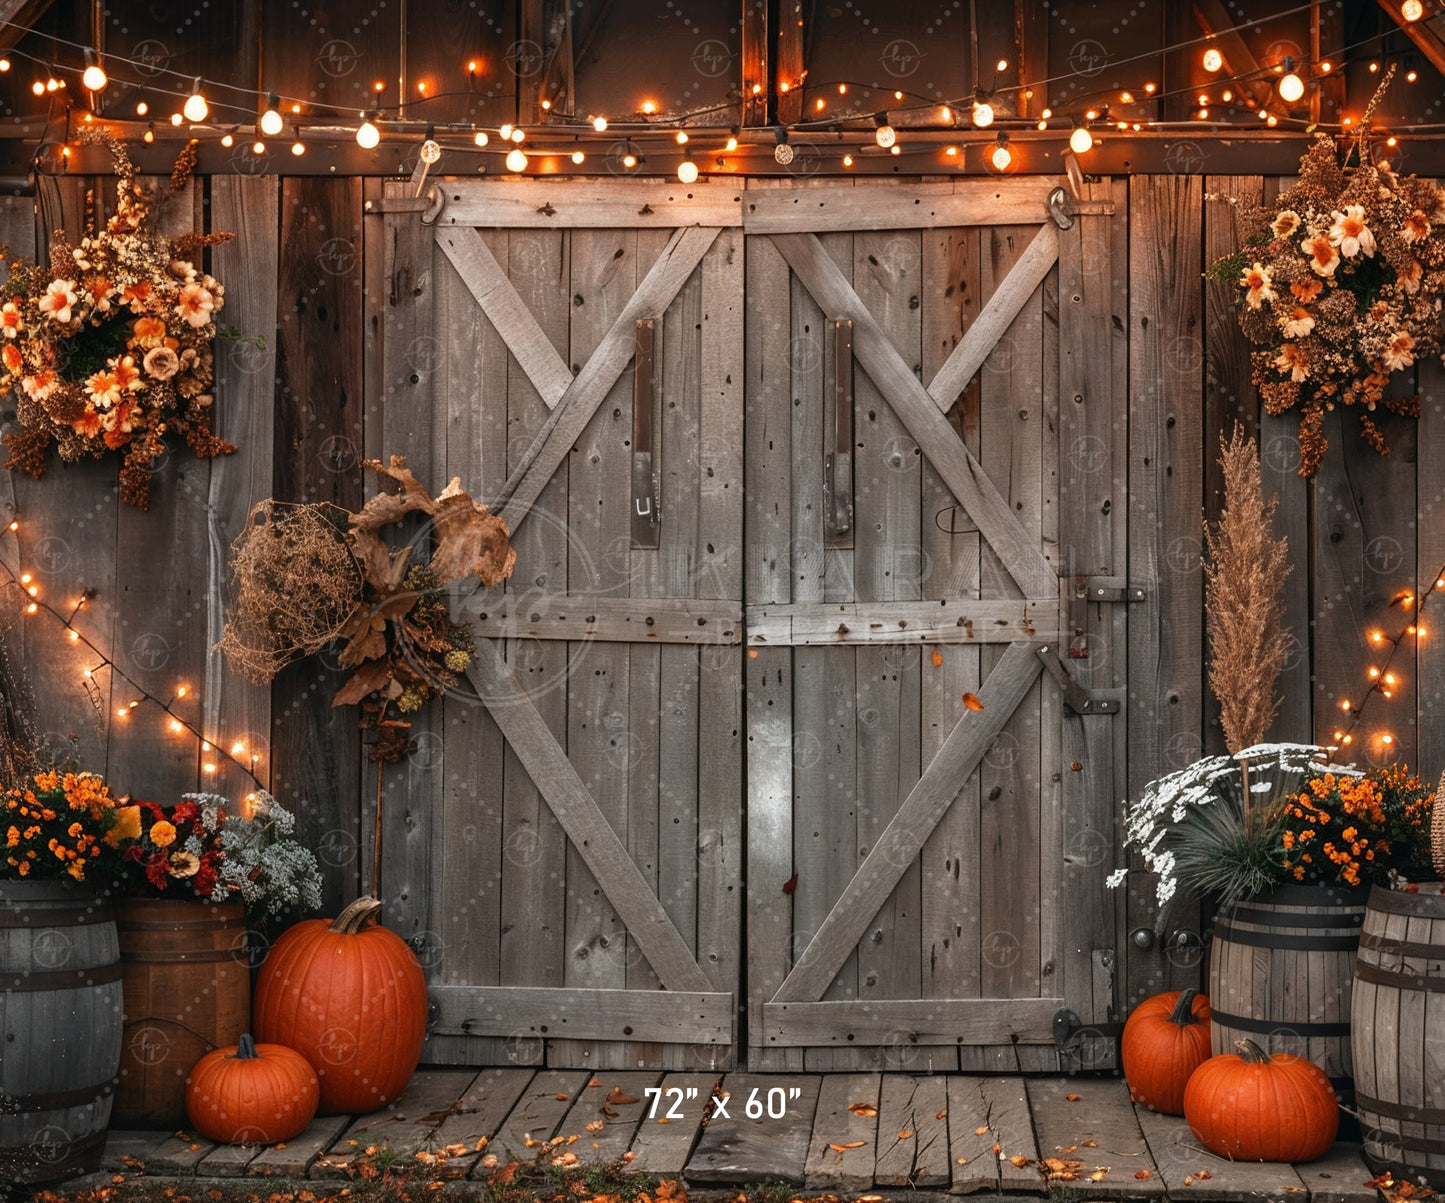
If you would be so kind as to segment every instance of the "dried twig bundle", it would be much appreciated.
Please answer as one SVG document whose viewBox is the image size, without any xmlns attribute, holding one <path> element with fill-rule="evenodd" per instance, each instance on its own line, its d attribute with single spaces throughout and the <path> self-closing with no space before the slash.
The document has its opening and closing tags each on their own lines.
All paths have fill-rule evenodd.
<svg viewBox="0 0 1445 1203">
<path fill-rule="evenodd" d="M 245 527 L 232 544 L 233 594 L 231 612 L 220 646 L 232 668 L 252 683 L 266 684 L 290 662 L 317 652 L 338 635 L 361 604 L 362 571 L 348 544 L 345 525 L 350 515 L 340 508 L 313 504 L 290 504 L 267 499 L 252 508 Z"/>
<path fill-rule="evenodd" d="M 1289 646 L 1289 631 L 1281 626 L 1284 606 L 1282 588 L 1289 571 L 1287 539 L 1274 537 L 1270 524 L 1278 499 L 1264 500 L 1257 447 L 1237 423 L 1227 443 L 1221 435 L 1221 463 L 1224 477 L 1224 505 L 1216 530 L 1205 521 L 1205 605 L 1210 650 L 1209 683 L 1221 706 L 1221 717 L 1227 746 L 1232 754 L 1262 742 L 1280 704 L 1273 692 Z"/>
</svg>

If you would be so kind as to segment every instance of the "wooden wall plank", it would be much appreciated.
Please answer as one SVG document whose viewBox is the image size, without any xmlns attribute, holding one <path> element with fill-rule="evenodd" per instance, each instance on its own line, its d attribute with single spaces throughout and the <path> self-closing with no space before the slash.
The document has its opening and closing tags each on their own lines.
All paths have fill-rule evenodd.
<svg viewBox="0 0 1445 1203">
<path fill-rule="evenodd" d="M 245 280 L 227 290 L 224 318 L 247 340 L 217 344 L 215 432 L 239 447 L 235 455 L 212 460 L 208 485 L 208 629 L 202 729 L 214 743 L 242 744 L 241 759 L 252 763 L 263 784 L 271 780 L 270 688 L 250 684 L 229 669 L 216 648 L 222 634 L 230 544 L 242 530 L 250 507 L 270 493 L 273 476 L 276 322 L 279 257 L 279 186 L 275 177 L 239 175 L 212 178 L 210 186 L 210 224 L 214 230 L 235 231 L 235 238 L 212 250 L 212 272 L 222 283 Z M 250 779 L 229 761 L 222 761 L 213 787 L 233 798 L 251 788 Z"/>
<path fill-rule="evenodd" d="M 1417 438 L 1418 490 L 1417 507 L 1419 515 L 1416 578 L 1420 594 L 1430 590 L 1445 562 L 1445 523 L 1440 519 L 1445 507 L 1445 483 L 1430 466 L 1445 463 L 1445 371 L 1434 360 L 1419 365 L 1418 372 L 1422 409 Z M 1426 780 L 1445 767 L 1445 640 L 1435 635 L 1445 633 L 1441 603 L 1444 599 L 1438 594 L 1432 597 L 1421 618 L 1428 634 L 1418 642 L 1416 652 L 1418 752 L 1413 766 Z"/>
<path fill-rule="evenodd" d="M 364 499 L 358 450 L 363 447 L 363 327 L 356 317 L 363 312 L 363 278 L 358 264 L 347 271 L 347 249 L 361 246 L 362 187 L 359 180 L 288 177 L 282 183 L 279 244 L 286 249 L 280 260 L 276 355 L 277 383 L 272 493 L 279 500 L 329 502 L 356 511 Z M 347 676 L 327 657 L 314 657 L 283 670 L 272 685 L 272 787 L 281 802 L 298 815 L 297 838 L 324 851 L 320 858 L 328 909 L 358 888 L 358 849 L 360 845 L 361 745 L 355 708 L 331 708 L 331 698 Z M 337 270 L 320 270 L 323 255 Z"/>
<path fill-rule="evenodd" d="M 1130 182 L 1129 295 L 1130 435 L 1128 490 L 1129 520 L 1129 581 L 1150 591 L 1145 602 L 1129 606 L 1128 797 L 1135 798 L 1146 783 L 1195 759 L 1202 751 L 1203 625 L 1199 519 L 1203 488 L 1204 428 L 1202 388 L 1197 366 L 1171 355 L 1172 340 L 1200 327 L 1200 289 L 1178 287 L 1181 279 L 1197 280 L 1202 251 L 1199 224 L 1189 217 L 1203 203 L 1200 178 L 1180 175 L 1135 177 Z M 1178 966 L 1157 952 L 1152 958 L 1133 956 L 1129 965 L 1128 1003 L 1167 987 L 1198 984 L 1198 963 Z M 1154 880 L 1138 870 L 1128 878 L 1128 926 L 1155 926 Z M 1175 923 L 1195 927 L 1183 899 L 1175 908 Z"/>
</svg>

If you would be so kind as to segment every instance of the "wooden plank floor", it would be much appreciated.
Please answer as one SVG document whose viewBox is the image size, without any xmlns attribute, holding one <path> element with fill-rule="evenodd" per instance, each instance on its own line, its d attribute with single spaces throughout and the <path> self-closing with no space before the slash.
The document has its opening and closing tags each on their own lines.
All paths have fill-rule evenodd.
<svg viewBox="0 0 1445 1203">
<path fill-rule="evenodd" d="M 378 1154 L 443 1178 L 484 1178 L 511 1160 L 554 1158 L 561 1164 L 620 1163 L 626 1171 L 679 1179 L 694 1190 L 722 1189 L 725 1184 L 785 1182 L 808 1194 L 853 1195 L 872 1190 L 972 1194 L 1047 1195 L 1065 1190 L 1078 1199 L 1187 1199 L 1201 1203 L 1272 1200 L 1290 1203 L 1374 1203 L 1357 1145 L 1341 1144 L 1321 1160 L 1303 1166 L 1232 1164 L 1201 1149 L 1181 1120 L 1135 1108 L 1121 1079 L 986 1077 L 964 1075 L 673 1073 L 564 1070 L 427 1068 L 420 1070 L 394 1107 L 371 1115 L 318 1118 L 303 1135 L 285 1145 L 246 1149 L 218 1146 L 182 1133 L 110 1132 L 103 1170 L 172 1178 L 343 1177 Z"/>
</svg>

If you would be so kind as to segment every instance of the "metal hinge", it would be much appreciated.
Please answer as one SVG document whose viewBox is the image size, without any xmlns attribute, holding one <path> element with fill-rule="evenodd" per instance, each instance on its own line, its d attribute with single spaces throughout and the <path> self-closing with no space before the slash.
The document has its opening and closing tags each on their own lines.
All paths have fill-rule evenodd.
<svg viewBox="0 0 1445 1203">
<path fill-rule="evenodd" d="M 1095 698 L 1077 682 L 1064 666 L 1051 645 L 1045 644 L 1038 647 L 1037 652 L 1044 666 L 1060 687 L 1066 705 L 1078 715 L 1116 714 L 1120 712 L 1120 703 L 1117 699 Z"/>
<path fill-rule="evenodd" d="M 1067 605 L 1069 617 L 1070 638 L 1068 653 L 1070 659 L 1087 659 L 1089 654 L 1087 642 L 1087 608 L 1090 603 L 1121 602 L 1141 602 L 1147 599 L 1143 587 L 1121 586 L 1105 583 L 1108 578 L 1094 578 L 1075 576 L 1069 580 L 1067 588 Z"/>
<path fill-rule="evenodd" d="M 369 215 L 380 215 L 410 213 L 418 213 L 423 224 L 432 225 L 438 220 L 445 206 L 444 188 L 431 183 L 419 197 L 385 197 L 368 200 L 364 203 L 364 214 Z"/>
<path fill-rule="evenodd" d="M 1078 1040 L 1087 1037 L 1118 1037 L 1122 1035 L 1123 1021 L 1113 1021 L 1085 1024 L 1073 1009 L 1063 1008 L 1055 1013 L 1052 1022 L 1052 1032 L 1055 1045 L 1060 1051 L 1065 1051 Z"/>
</svg>

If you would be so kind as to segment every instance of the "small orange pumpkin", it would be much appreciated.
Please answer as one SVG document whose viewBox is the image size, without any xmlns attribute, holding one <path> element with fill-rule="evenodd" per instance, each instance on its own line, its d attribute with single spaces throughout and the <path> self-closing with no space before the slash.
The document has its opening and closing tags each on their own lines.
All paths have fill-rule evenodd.
<svg viewBox="0 0 1445 1203">
<path fill-rule="evenodd" d="M 1161 993 L 1141 1002 L 1130 1015 L 1122 1032 L 1121 1049 L 1124 1073 L 1133 1101 L 1163 1114 L 1182 1115 L 1185 1086 L 1195 1070 L 1210 1057 L 1211 1019 L 1209 999 L 1194 989 Z"/>
<path fill-rule="evenodd" d="M 211 1140 L 231 1144 L 269 1144 L 289 1140 L 300 1134 L 315 1116 L 319 1100 L 319 1082 L 309 1063 L 298 1052 L 278 1044 L 256 1044 L 250 1034 L 242 1035 L 237 1046 L 213 1050 L 198 1061 L 187 1080 L 186 1105 L 192 1124 L 199 1134 Z"/>
<path fill-rule="evenodd" d="M 395 1101 L 419 1063 L 428 1017 L 426 978 L 411 948 L 399 936 L 374 922 L 382 904 L 365 896 L 347 906 L 335 920 L 307 919 L 285 930 L 272 946 L 259 971 L 254 993 L 253 1022 L 257 1038 L 284 1043 L 301 1053 L 320 1077 L 321 1114 L 368 1113 Z"/>
<path fill-rule="evenodd" d="M 1195 1071 L 1184 1092 L 1184 1114 L 1189 1127 L 1201 1144 L 1211 1151 L 1234 1160 L 1306 1162 L 1325 1154 L 1333 1144 L 1338 1130 L 1339 1106 L 1328 1078 L 1320 1068 L 1308 1060 L 1288 1054 L 1269 1055 L 1249 1040 L 1235 1042 L 1239 1053 L 1212 1057 Z"/>
</svg>

